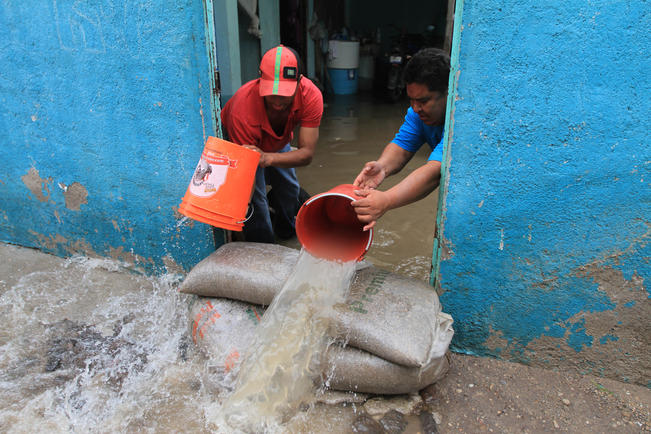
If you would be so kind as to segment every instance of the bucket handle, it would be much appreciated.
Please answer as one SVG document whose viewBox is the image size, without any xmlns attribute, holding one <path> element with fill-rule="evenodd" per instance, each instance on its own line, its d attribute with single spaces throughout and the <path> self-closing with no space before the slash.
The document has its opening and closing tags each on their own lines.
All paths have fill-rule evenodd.
<svg viewBox="0 0 651 434">
<path fill-rule="evenodd" d="M 237 222 L 238 224 L 242 224 L 249 220 L 252 216 L 254 211 L 254 207 L 250 205 L 249 204 L 250 211 L 247 217 L 243 220 Z"/>
</svg>

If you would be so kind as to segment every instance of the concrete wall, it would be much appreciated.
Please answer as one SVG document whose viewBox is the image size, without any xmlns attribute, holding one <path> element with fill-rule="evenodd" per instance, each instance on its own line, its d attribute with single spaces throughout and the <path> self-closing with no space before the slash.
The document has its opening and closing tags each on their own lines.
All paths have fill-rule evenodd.
<svg viewBox="0 0 651 434">
<path fill-rule="evenodd" d="M 459 0 L 453 62 L 457 67 L 452 80 L 457 94 L 451 97 L 447 156 L 448 176 L 444 181 L 439 222 L 440 263 L 437 276 L 445 309 L 455 317 L 454 349 L 467 353 L 492 356 L 544 366 L 608 376 L 620 380 L 650 385 L 651 325 L 649 245 L 651 206 L 649 132 L 651 128 L 649 97 L 651 90 L 648 4 L 643 1 L 535 1 Z"/>
<path fill-rule="evenodd" d="M 211 115 L 210 76 L 205 39 L 204 5 L 201 0 L 161 1 L 85 2 L 51 1 L 38 3 L 4 2 L 0 5 L 0 106 L 0 161 L 0 240 L 64 255 L 75 254 L 110 256 L 132 262 L 146 269 L 189 268 L 215 248 L 210 227 L 182 219 L 176 210 L 199 158 L 206 136 L 216 134 Z"/>
</svg>

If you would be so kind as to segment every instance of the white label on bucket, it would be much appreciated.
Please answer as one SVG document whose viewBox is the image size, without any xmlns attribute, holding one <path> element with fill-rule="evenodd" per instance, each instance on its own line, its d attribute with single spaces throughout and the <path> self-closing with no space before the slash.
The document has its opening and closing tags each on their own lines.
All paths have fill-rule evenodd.
<svg viewBox="0 0 651 434">
<path fill-rule="evenodd" d="M 215 194 L 224 183 L 229 168 L 235 168 L 237 164 L 237 160 L 231 160 L 227 155 L 211 151 L 204 151 L 200 160 L 196 168 L 191 181 L 189 189 L 191 194 L 201 197 L 209 197 Z"/>
</svg>

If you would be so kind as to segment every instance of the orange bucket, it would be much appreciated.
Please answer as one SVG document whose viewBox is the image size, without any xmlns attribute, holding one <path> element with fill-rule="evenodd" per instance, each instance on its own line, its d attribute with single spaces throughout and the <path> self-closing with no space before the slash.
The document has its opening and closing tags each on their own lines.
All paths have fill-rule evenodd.
<svg viewBox="0 0 651 434">
<path fill-rule="evenodd" d="M 203 216 L 195 213 L 187 209 L 181 208 L 183 207 L 179 207 L 179 212 L 194 220 L 214 226 L 229 230 L 237 231 L 241 231 L 243 226 L 242 224 L 238 224 L 232 220 L 224 221 L 217 220 L 213 218 Z"/>
<path fill-rule="evenodd" d="M 184 202 L 183 201 L 179 207 L 180 212 L 185 215 L 199 221 L 226 229 L 230 230 L 241 231 L 244 223 L 236 221 L 230 217 L 220 215 L 195 207 Z M 227 227 L 223 225 L 229 225 Z"/>
<path fill-rule="evenodd" d="M 260 156 L 257 152 L 218 138 L 210 136 L 207 140 L 203 152 L 179 209 L 182 214 L 199 221 L 229 230 L 241 231 L 245 220 Z"/>
<path fill-rule="evenodd" d="M 343 184 L 333 188 L 327 192 L 318 194 L 307 200 L 299 210 L 296 219 L 296 231 L 297 237 L 302 246 L 314 256 L 331 260 L 348 261 L 361 260 L 371 246 L 373 234 L 373 230 L 363 231 L 364 224 L 359 221 L 350 202 L 361 198 L 353 193 L 356 187 L 351 184 Z"/>
</svg>

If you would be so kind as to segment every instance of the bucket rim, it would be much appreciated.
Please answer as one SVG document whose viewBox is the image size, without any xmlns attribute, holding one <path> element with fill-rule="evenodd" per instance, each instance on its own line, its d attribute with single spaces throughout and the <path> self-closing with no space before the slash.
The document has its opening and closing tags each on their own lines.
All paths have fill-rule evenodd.
<svg viewBox="0 0 651 434">
<path fill-rule="evenodd" d="M 325 192 L 318 194 L 308 199 L 304 204 L 304 205 L 308 205 L 314 201 L 323 197 L 328 196 L 338 196 L 350 199 L 352 201 L 357 200 L 353 197 L 342 193 L 332 192 Z"/>
<path fill-rule="evenodd" d="M 309 205 L 313 202 L 324 197 L 331 196 L 337 196 L 346 198 L 352 201 L 356 200 L 355 198 L 349 195 L 343 193 L 327 191 L 316 195 L 310 198 L 305 202 L 301 208 L 310 206 Z M 358 261 L 364 258 L 364 257 L 369 250 L 373 240 L 373 227 L 368 230 L 369 235 L 364 251 L 357 259 Z M 299 213 L 303 210 L 299 209 Z"/>
<path fill-rule="evenodd" d="M 239 224 L 235 221 L 228 221 L 228 222 L 216 220 L 207 216 L 203 216 L 188 209 L 183 206 L 179 206 L 179 212 L 187 217 L 200 222 L 213 226 L 228 230 L 242 231 L 243 225 Z"/>
<path fill-rule="evenodd" d="M 238 219 L 237 217 L 213 211 L 209 209 L 205 208 L 198 204 L 193 203 L 182 199 L 181 204 L 186 207 L 189 206 L 197 209 L 212 216 L 216 216 L 222 218 L 237 221 Z M 248 207 L 247 210 L 248 212 Z"/>
</svg>

